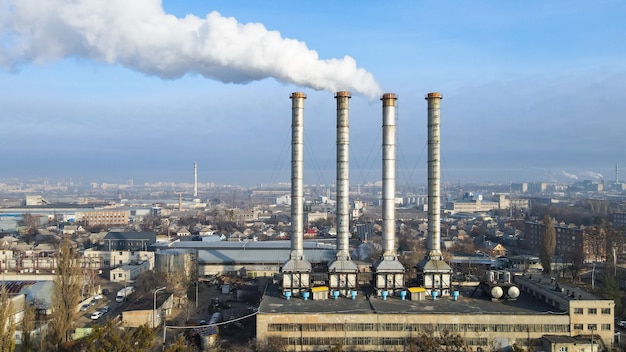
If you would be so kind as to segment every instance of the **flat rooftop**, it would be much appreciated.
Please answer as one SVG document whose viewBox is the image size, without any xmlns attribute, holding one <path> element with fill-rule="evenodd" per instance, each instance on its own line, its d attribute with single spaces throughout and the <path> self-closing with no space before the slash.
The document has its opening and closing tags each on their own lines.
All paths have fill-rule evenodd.
<svg viewBox="0 0 626 352">
<path fill-rule="evenodd" d="M 522 292 L 516 301 L 497 301 L 493 302 L 474 287 L 461 288 L 458 300 L 454 301 L 451 297 L 439 297 L 435 300 L 429 297 L 421 301 L 412 301 L 408 299 L 402 300 L 398 297 L 389 297 L 385 300 L 373 295 L 368 295 L 363 291 L 359 291 L 357 296 L 354 300 L 348 297 L 341 297 L 337 299 L 329 298 L 325 300 L 305 300 L 300 297 L 293 297 L 289 300 L 283 297 L 278 285 L 270 283 L 261 301 L 259 308 L 259 314 L 306 314 L 325 313 L 329 314 L 338 313 L 369 314 L 504 314 L 514 315 L 518 314 L 522 315 L 537 314 L 566 314 L 566 311 L 558 309 L 540 301 L 523 292 Z"/>
</svg>

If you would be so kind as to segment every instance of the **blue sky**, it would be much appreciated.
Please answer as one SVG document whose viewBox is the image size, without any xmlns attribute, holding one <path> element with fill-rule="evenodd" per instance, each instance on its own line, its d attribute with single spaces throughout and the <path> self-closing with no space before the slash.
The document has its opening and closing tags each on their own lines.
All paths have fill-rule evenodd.
<svg viewBox="0 0 626 352">
<path fill-rule="evenodd" d="M 335 179 L 335 90 L 351 90 L 351 184 L 380 180 L 382 108 L 379 99 L 381 91 L 398 94 L 398 184 L 424 184 L 426 180 L 426 92 L 442 91 L 442 176 L 445 182 L 494 181 L 570 181 L 600 177 L 613 182 L 615 164 L 626 165 L 626 98 L 626 21 L 626 2 L 616 1 L 514 1 L 478 1 L 310 2 L 105 0 L 79 1 L 0 0 L 0 177 L 70 179 L 87 182 L 163 181 L 192 182 L 193 161 L 198 161 L 199 182 L 250 185 L 289 181 L 290 154 L 291 92 L 305 91 L 305 184 L 332 183 Z"/>
</svg>

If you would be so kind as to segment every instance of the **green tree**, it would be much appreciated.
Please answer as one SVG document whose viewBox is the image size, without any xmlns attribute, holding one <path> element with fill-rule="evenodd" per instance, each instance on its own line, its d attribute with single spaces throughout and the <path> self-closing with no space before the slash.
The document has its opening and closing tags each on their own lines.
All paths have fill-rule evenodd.
<svg viewBox="0 0 626 352">
<path fill-rule="evenodd" d="M 51 304 L 52 316 L 54 323 L 49 325 L 48 340 L 52 347 L 58 349 L 62 343 L 69 341 L 77 307 L 80 301 L 80 295 L 82 284 L 82 276 L 76 249 L 70 238 L 66 235 L 61 242 L 56 261 L 56 271 L 54 279 L 54 286 Z"/>
<path fill-rule="evenodd" d="M 86 352 L 142 352 L 149 351 L 155 346 L 156 340 L 156 333 L 145 324 L 137 328 L 122 328 L 118 326 L 111 320 L 107 320 L 104 325 L 94 327 L 92 333 L 81 341 L 82 350 Z"/>
<path fill-rule="evenodd" d="M 552 218 L 546 215 L 543 220 L 543 223 L 545 227 L 543 233 L 542 242 L 540 246 L 539 253 L 540 260 L 543 268 L 544 273 L 548 275 L 551 273 L 551 266 L 556 247 L 556 234 Z"/>
<path fill-rule="evenodd" d="M 4 286 L 0 287 L 0 352 L 13 352 L 15 348 L 15 341 L 14 336 L 16 328 L 14 318 L 14 306 Z"/>
</svg>

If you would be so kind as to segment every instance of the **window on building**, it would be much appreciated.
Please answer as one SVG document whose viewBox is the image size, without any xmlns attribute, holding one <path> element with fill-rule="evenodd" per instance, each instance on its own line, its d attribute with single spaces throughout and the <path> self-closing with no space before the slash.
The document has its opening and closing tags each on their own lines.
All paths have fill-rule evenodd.
<svg viewBox="0 0 626 352">
<path fill-rule="evenodd" d="M 611 329 L 611 324 L 601 324 L 601 329 L 605 331 L 610 331 Z"/>
<path fill-rule="evenodd" d="M 597 324 L 588 324 L 587 327 L 587 329 L 593 331 L 593 330 L 597 330 Z"/>
<path fill-rule="evenodd" d="M 573 330 L 583 330 L 584 326 L 583 328 L 583 324 L 574 324 L 573 326 Z"/>
<path fill-rule="evenodd" d="M 559 348 L 559 352 L 568 352 L 568 347 L 566 346 L 560 346 Z"/>
<path fill-rule="evenodd" d="M 602 308 L 601 310 L 601 314 L 605 314 L 610 315 L 611 313 L 611 308 Z"/>
<path fill-rule="evenodd" d="M 588 308 L 588 314 L 593 314 L 593 315 L 597 314 L 597 308 Z"/>
<path fill-rule="evenodd" d="M 574 314 L 583 314 L 583 308 L 574 308 Z"/>
</svg>

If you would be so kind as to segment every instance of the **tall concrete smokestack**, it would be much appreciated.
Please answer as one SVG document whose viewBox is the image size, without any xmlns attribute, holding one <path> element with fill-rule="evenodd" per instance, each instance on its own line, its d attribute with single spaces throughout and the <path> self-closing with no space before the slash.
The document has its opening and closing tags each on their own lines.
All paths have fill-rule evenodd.
<svg viewBox="0 0 626 352">
<path fill-rule="evenodd" d="M 397 96 L 392 93 L 387 93 L 382 96 L 383 118 L 383 146 L 382 176 L 383 184 L 382 196 L 383 206 L 383 253 L 380 259 L 375 263 L 373 267 L 376 274 L 374 284 L 379 294 L 383 291 L 389 290 L 393 291 L 404 287 L 404 274 L 405 270 L 403 266 L 397 259 L 396 251 L 395 228 L 395 204 L 396 182 L 396 121 L 397 117 L 396 106 Z"/>
<path fill-rule="evenodd" d="M 197 169 L 197 162 L 194 162 L 194 198 L 197 198 L 198 194 L 198 186 Z"/>
<path fill-rule="evenodd" d="M 304 195 L 303 184 L 304 162 L 303 158 L 304 152 L 304 102 L 306 95 L 301 92 L 294 92 L 290 97 L 292 100 L 292 156 L 291 179 L 291 233 L 291 249 L 290 258 L 282 267 L 283 278 L 282 282 L 283 290 L 295 292 L 310 286 L 310 280 L 311 264 L 304 257 L 303 241 L 304 223 Z"/>
<path fill-rule="evenodd" d="M 418 265 L 418 282 L 430 292 L 435 291 L 442 296 L 450 294 L 450 280 L 452 271 L 449 265 L 443 261 L 443 257 L 440 247 L 441 236 L 440 235 L 440 213 L 441 209 L 440 196 L 440 102 L 442 98 L 442 94 L 437 92 L 427 93 L 425 98 L 428 103 L 428 228 L 427 255 Z"/>
<path fill-rule="evenodd" d="M 329 288 L 347 295 L 348 291 L 357 287 L 357 276 L 358 268 L 351 260 L 349 250 L 349 239 L 350 235 L 349 228 L 350 215 L 349 212 L 349 100 L 351 97 L 350 92 L 344 91 L 336 92 L 337 106 L 337 171 L 337 201 L 336 205 L 337 241 L 337 249 L 335 261 L 329 267 Z"/>
</svg>

